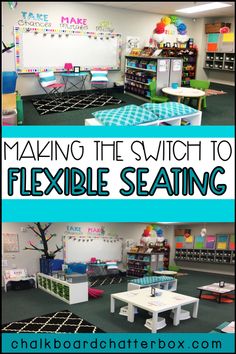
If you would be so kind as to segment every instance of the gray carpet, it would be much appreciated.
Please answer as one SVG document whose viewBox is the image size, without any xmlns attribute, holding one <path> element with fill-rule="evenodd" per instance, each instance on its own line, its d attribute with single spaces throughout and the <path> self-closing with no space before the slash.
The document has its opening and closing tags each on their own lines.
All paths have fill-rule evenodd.
<svg viewBox="0 0 236 354">
<path fill-rule="evenodd" d="M 211 83 L 211 89 L 222 90 L 228 93 L 224 95 L 212 96 L 207 97 L 207 108 L 202 110 L 202 125 L 235 125 L 235 104 L 234 102 L 235 90 L 233 86 L 229 86 Z M 34 107 L 31 101 L 31 98 L 24 98 L 24 125 L 84 125 L 84 119 L 93 117 L 92 112 L 104 109 L 104 107 L 96 108 L 88 108 L 84 110 L 76 110 L 64 113 L 56 113 L 45 116 L 41 116 Z M 135 97 L 122 93 L 121 90 L 111 89 L 108 93 L 116 98 L 125 101 L 119 107 L 128 104 L 133 104 L 140 105 L 145 102 L 136 97 Z M 117 105 L 112 105 L 107 108 L 117 108 Z"/>
<path fill-rule="evenodd" d="M 7 323 L 37 316 L 53 312 L 61 311 L 66 309 L 98 327 L 106 332 L 144 332 L 148 333 L 150 331 L 144 326 L 145 320 L 151 317 L 147 312 L 140 310 L 138 315 L 136 315 L 134 324 L 128 322 L 126 316 L 119 316 L 119 308 L 126 305 L 124 303 L 117 301 L 115 314 L 110 313 L 110 294 L 128 290 L 126 283 L 108 285 L 100 288 L 105 290 L 104 295 L 97 299 L 91 299 L 87 302 L 73 305 L 68 305 L 64 302 L 39 289 L 31 289 L 29 290 L 2 292 L 2 323 Z M 179 326 L 173 326 L 169 316 L 170 312 L 163 313 L 162 316 L 166 318 L 167 322 L 167 326 L 161 330 L 162 333 L 201 332 L 208 333 L 224 321 L 234 321 L 234 303 L 228 304 L 223 303 L 219 304 L 213 301 L 204 300 L 200 300 L 198 318 L 181 321 Z M 234 283 L 234 277 L 230 276 L 199 272 L 188 271 L 188 276 L 183 276 L 178 279 L 178 292 L 184 294 L 191 296 L 198 297 L 199 292 L 196 288 L 199 286 L 205 285 L 222 280 L 229 282 Z M 191 309 L 191 306 L 186 306 L 186 309 Z"/>
</svg>

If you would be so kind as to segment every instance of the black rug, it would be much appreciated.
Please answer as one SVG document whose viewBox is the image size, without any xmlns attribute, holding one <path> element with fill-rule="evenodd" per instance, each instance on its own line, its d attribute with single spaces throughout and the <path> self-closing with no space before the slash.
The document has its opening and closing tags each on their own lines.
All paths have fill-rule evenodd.
<svg viewBox="0 0 236 354">
<path fill-rule="evenodd" d="M 82 94 L 70 96 L 60 96 L 54 99 L 45 98 L 41 99 L 32 99 L 32 103 L 40 115 L 46 115 L 54 113 L 59 113 L 77 110 L 83 110 L 88 108 L 114 105 L 118 105 L 125 102 L 121 100 L 112 96 L 108 96 L 104 94 L 97 94 L 94 93 L 90 94 Z"/>
<path fill-rule="evenodd" d="M 103 333 L 105 332 L 94 325 L 86 321 L 82 318 L 72 313 L 67 310 L 58 312 L 40 316 L 20 321 L 13 322 L 3 325 L 2 326 L 2 333 Z"/>
<path fill-rule="evenodd" d="M 91 287 L 102 286 L 115 284 L 119 284 L 127 281 L 126 277 L 116 276 L 112 277 L 105 277 L 89 278 L 90 285 Z"/>
</svg>

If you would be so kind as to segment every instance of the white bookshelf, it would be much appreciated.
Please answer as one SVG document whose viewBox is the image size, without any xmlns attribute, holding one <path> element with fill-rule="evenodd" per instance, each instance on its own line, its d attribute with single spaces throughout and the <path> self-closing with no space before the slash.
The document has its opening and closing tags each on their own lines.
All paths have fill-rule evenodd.
<svg viewBox="0 0 236 354">
<path fill-rule="evenodd" d="M 50 294 L 71 305 L 74 304 L 88 301 L 88 282 L 74 283 L 70 283 L 66 281 L 58 279 L 52 276 L 41 273 L 37 273 L 37 280 L 38 288 L 45 291 Z"/>
</svg>

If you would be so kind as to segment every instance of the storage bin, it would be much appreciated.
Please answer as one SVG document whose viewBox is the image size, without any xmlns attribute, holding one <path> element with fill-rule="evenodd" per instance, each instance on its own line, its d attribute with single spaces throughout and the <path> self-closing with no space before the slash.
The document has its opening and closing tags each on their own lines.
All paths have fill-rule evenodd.
<svg viewBox="0 0 236 354">
<path fill-rule="evenodd" d="M 65 278 L 67 282 L 72 283 L 81 283 L 86 282 L 88 281 L 87 274 L 71 273 L 73 274 L 65 274 Z"/>
<path fill-rule="evenodd" d="M 69 270 L 71 270 L 73 272 L 82 274 L 86 273 L 87 269 L 87 264 L 79 263 L 69 263 L 68 266 Z"/>
<path fill-rule="evenodd" d="M 12 71 L 13 72 L 7 71 L 2 73 L 2 93 L 5 94 L 14 93 L 16 89 L 16 84 L 17 76 L 16 72 Z"/>
<path fill-rule="evenodd" d="M 3 94 L 2 97 L 2 111 L 8 111 L 15 110 L 16 108 L 16 92 L 9 94 Z"/>
<path fill-rule="evenodd" d="M 11 286 L 13 290 L 21 290 L 30 289 L 35 287 L 35 283 L 33 279 L 29 279 L 31 280 L 23 280 L 11 282 Z"/>
<path fill-rule="evenodd" d="M 52 259 L 51 264 L 51 271 L 61 271 L 62 269 L 62 264 L 65 262 L 61 259 Z"/>
<path fill-rule="evenodd" d="M 51 275 L 52 273 L 52 265 L 53 259 L 49 259 L 44 257 L 41 257 L 40 260 L 40 273 L 45 273 L 43 274 Z"/>
<path fill-rule="evenodd" d="M 2 125 L 17 125 L 17 111 L 15 110 L 10 110 L 12 111 L 7 111 L 2 114 Z"/>
</svg>

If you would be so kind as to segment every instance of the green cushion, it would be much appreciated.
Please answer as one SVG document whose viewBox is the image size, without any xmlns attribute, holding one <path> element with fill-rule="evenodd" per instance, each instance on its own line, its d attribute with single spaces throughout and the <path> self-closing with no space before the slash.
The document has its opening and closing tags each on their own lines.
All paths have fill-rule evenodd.
<svg viewBox="0 0 236 354">
<path fill-rule="evenodd" d="M 155 102 L 160 102 L 158 103 L 168 102 L 169 100 L 169 98 L 165 96 L 156 96 L 150 99 L 152 100 L 150 101 Z"/>
</svg>

